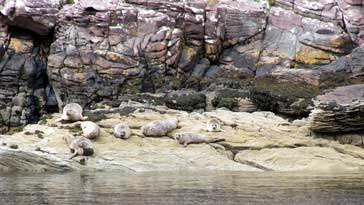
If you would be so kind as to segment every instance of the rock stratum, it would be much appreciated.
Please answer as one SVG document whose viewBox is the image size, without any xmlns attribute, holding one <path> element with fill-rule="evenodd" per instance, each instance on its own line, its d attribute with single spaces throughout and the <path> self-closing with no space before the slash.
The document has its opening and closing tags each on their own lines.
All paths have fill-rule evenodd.
<svg viewBox="0 0 364 205">
<path fill-rule="evenodd" d="M 266 2 L 262 0 L 67 0 L 0 0 L 0 133 L 13 132 L 13 128 L 37 123 L 46 115 L 59 112 L 65 104 L 72 102 L 81 104 L 84 108 L 93 110 L 101 104 L 117 109 L 122 102 L 137 101 L 152 106 L 165 106 L 169 108 L 187 111 L 210 112 L 223 107 L 242 115 L 264 110 L 293 119 L 307 117 L 307 126 L 313 136 L 337 140 L 341 143 L 363 147 L 364 143 L 362 132 L 364 65 L 364 2 L 360 0 L 278 0 Z M 225 162 L 227 167 L 258 166 L 254 169 L 279 170 L 268 162 L 271 148 L 262 145 L 254 152 L 238 154 L 243 151 L 230 143 L 222 145 L 234 153 L 234 161 Z M 4 149 L 3 156 L 14 154 L 18 161 L 1 167 L 9 170 L 33 156 L 34 161 L 47 169 L 54 170 L 64 166 L 64 160 L 49 158 L 38 153 L 9 150 Z M 306 146 L 293 150 L 292 158 L 284 157 L 284 153 L 292 151 L 290 147 L 277 147 L 277 161 L 296 161 L 301 164 L 307 161 L 293 160 L 295 156 L 305 155 L 316 164 L 315 152 L 335 154 L 332 147 Z M 350 160 L 344 152 L 334 160 Z M 206 152 L 217 154 L 216 150 L 206 145 Z M 72 169 L 79 165 L 67 162 L 66 167 Z M 43 128 L 48 131 L 58 132 L 57 128 Z M 130 168 L 134 170 L 143 169 L 141 165 Z M 203 167 L 208 165 L 196 163 L 196 167 Z M 344 149 L 335 147 L 336 152 Z M 291 169 L 287 164 L 284 170 Z M 111 162 L 104 166 L 113 166 Z M 141 153 L 135 152 L 130 157 Z M 303 168 L 312 166 L 308 163 Z"/>
<path fill-rule="evenodd" d="M 224 109 L 219 109 L 209 112 L 200 113 L 196 112 L 189 113 L 184 111 L 173 110 L 163 106 L 153 106 L 137 103 L 129 103 L 116 108 L 105 108 L 88 111 L 87 116 L 100 116 L 92 119 L 101 127 L 101 136 L 92 142 L 96 153 L 90 157 L 78 157 L 72 160 L 68 160 L 72 154 L 62 138 L 68 135 L 78 134 L 82 130 L 73 123 L 69 124 L 63 124 L 57 121 L 61 114 L 48 115 L 41 123 L 34 125 L 27 125 L 23 131 L 10 135 L 0 135 L 0 171 L 50 172 L 55 171 L 109 171 L 132 172 L 198 170 L 237 171 L 331 171 L 361 171 L 364 167 L 364 149 L 353 145 L 345 145 L 330 140 L 311 137 L 307 120 L 290 122 L 269 112 L 234 112 Z M 141 137 L 141 126 L 154 120 L 167 119 L 176 116 L 180 121 L 179 128 L 173 131 L 166 136 L 157 138 Z M 176 132 L 194 132 L 208 135 L 210 137 L 221 137 L 227 140 L 223 142 L 206 144 L 194 144 L 184 147 L 171 137 Z M 132 130 L 132 137 L 126 140 L 118 139 L 113 136 L 113 126 L 120 122 L 127 123 Z M 206 132 L 206 122 L 213 117 L 222 120 L 224 132 Z"/>
<path fill-rule="evenodd" d="M 3 133 L 10 128 L 36 122 L 43 114 L 53 112 L 70 102 L 77 102 L 84 106 L 89 107 L 101 101 L 116 105 L 125 99 L 125 95 L 134 95 L 138 93 L 164 93 L 185 88 L 206 93 L 221 88 L 237 89 L 239 93 L 247 93 L 236 101 L 236 94 L 224 100 L 215 99 L 215 106 L 241 110 L 238 105 L 245 104 L 243 110 L 265 110 L 295 117 L 308 115 L 313 104 L 311 99 L 327 89 L 363 82 L 364 5 L 362 1 L 342 0 L 297 1 L 281 0 L 274 1 L 269 7 L 265 1 L 241 0 L 191 0 L 187 1 L 167 0 L 77 0 L 73 1 L 55 0 L 2 0 L 0 4 L 0 42 L 1 46 L 0 87 L 0 121 Z"/>
</svg>

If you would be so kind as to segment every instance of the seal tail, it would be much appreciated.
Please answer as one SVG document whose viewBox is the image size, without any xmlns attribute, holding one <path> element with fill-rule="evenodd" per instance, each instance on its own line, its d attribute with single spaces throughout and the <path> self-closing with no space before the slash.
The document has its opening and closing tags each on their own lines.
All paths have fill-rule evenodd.
<svg viewBox="0 0 364 205">
<path fill-rule="evenodd" d="M 221 138 L 213 138 L 208 142 L 213 143 L 215 143 L 225 141 L 225 139 Z"/>
</svg>

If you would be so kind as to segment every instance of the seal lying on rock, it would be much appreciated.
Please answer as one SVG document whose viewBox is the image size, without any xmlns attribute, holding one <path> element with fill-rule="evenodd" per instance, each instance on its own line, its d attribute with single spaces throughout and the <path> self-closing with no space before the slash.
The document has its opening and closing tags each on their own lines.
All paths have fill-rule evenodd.
<svg viewBox="0 0 364 205">
<path fill-rule="evenodd" d="M 172 118 L 170 119 L 154 121 L 153 121 L 141 127 L 142 131 L 142 132 L 145 136 L 150 137 L 156 137 L 165 136 L 165 135 L 178 127 L 178 119 L 174 118 Z"/>
<path fill-rule="evenodd" d="M 75 103 L 68 103 L 63 109 L 63 113 L 61 119 L 62 120 L 73 122 L 85 120 L 87 119 L 87 117 L 83 117 L 82 112 L 83 114 L 83 110 L 82 108 L 79 104 Z"/>
<path fill-rule="evenodd" d="M 224 132 L 223 128 L 222 130 L 221 128 L 221 124 L 219 120 L 215 118 L 214 118 L 212 119 L 211 119 L 207 122 L 206 127 L 207 131 L 210 132 Z"/>
<path fill-rule="evenodd" d="M 81 128 L 83 133 L 83 136 L 89 139 L 96 139 L 100 134 L 100 128 L 96 123 L 89 121 L 83 121 L 85 122 L 81 122 L 80 125 Z"/>
<path fill-rule="evenodd" d="M 68 136 L 63 138 L 68 146 L 69 146 L 71 153 L 75 153 L 69 158 L 71 159 L 80 155 L 83 156 L 90 156 L 94 154 L 94 150 L 92 144 L 92 142 L 88 139 L 84 137 L 80 136 L 75 137 L 73 136 Z"/>
<path fill-rule="evenodd" d="M 177 133 L 174 135 L 174 139 L 178 141 L 179 143 L 184 145 L 185 148 L 188 144 L 211 143 L 219 142 L 224 141 L 225 141 L 225 139 L 219 138 L 211 138 L 205 135 L 196 133 L 189 132 L 186 132 L 182 133 Z"/>
<path fill-rule="evenodd" d="M 114 133 L 113 133 L 116 138 L 126 139 L 130 138 L 131 134 L 131 130 L 128 125 L 122 123 L 118 123 L 120 124 L 115 125 L 114 129 Z"/>
</svg>

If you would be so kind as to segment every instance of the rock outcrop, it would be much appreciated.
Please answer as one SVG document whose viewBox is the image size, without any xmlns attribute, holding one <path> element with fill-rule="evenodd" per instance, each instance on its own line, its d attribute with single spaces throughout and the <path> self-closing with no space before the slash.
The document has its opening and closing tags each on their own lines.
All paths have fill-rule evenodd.
<svg viewBox="0 0 364 205">
<path fill-rule="evenodd" d="M 23 131 L 10 135 L 0 135 L 0 172 L 17 170 L 38 172 L 75 170 L 133 172 L 160 171 L 199 170 L 238 171 L 253 171 L 257 172 L 270 170 L 281 171 L 356 171 L 364 169 L 364 149 L 351 145 L 342 145 L 337 142 L 321 139 L 316 139 L 309 136 L 308 121 L 302 120 L 291 123 L 284 119 L 270 112 L 234 112 L 222 109 L 201 113 L 194 112 L 190 113 L 169 109 L 165 107 L 134 103 L 130 103 L 117 108 L 107 108 L 88 111 L 100 117 L 94 120 L 101 128 L 101 134 L 98 139 L 93 140 L 94 155 L 89 157 L 78 157 L 69 161 L 71 154 L 68 147 L 62 138 L 68 135 L 77 135 L 81 131 L 73 124 L 62 124 L 56 120 L 61 114 L 54 114 L 37 125 L 27 125 Z M 167 136 L 156 138 L 141 138 L 141 126 L 151 121 L 171 118 L 176 116 L 180 120 L 179 128 L 167 135 L 172 136 L 179 132 L 192 132 L 199 133 L 212 137 L 223 137 L 227 141 L 218 143 L 204 144 L 192 144 L 186 148 L 175 140 Z M 113 126 L 121 122 L 128 124 L 132 131 L 132 135 L 127 141 L 113 137 Z M 218 118 L 222 123 L 222 128 L 226 132 L 209 132 L 205 131 L 206 123 L 210 118 Z M 16 149 L 7 148 L 16 146 Z"/>
<path fill-rule="evenodd" d="M 310 128 L 315 132 L 334 133 L 360 131 L 364 130 L 364 98 L 363 100 L 364 92 L 364 85 L 351 85 L 349 86 L 339 87 L 330 92 L 319 96 L 314 100 L 315 108 L 311 114 L 311 123 Z"/>
<path fill-rule="evenodd" d="M 139 93 L 163 93 L 186 88 L 207 93 L 222 89 L 236 89 L 249 95 L 225 100 L 215 100 L 216 107 L 228 107 L 233 110 L 242 110 L 253 111 L 257 109 L 266 110 L 293 117 L 309 115 L 312 99 L 327 89 L 346 85 L 362 83 L 364 28 L 364 6 L 362 1 L 346 0 L 298 0 L 294 1 L 276 0 L 272 7 L 266 6 L 265 1 L 243 0 L 189 0 L 185 1 L 171 0 L 81 0 L 75 1 L 53 0 L 5 0 L 0 2 L 0 55 L 1 59 L 0 78 L 0 130 L 5 131 L 11 127 L 18 126 L 37 121 L 40 115 L 53 111 L 69 102 L 76 102 L 86 107 L 91 107 L 102 101 L 117 105 L 125 99 L 125 95 L 135 95 Z"/>
<path fill-rule="evenodd" d="M 43 154 L 38 152 L 30 152 L 8 149 L 0 148 L 0 170 L 4 172 L 55 172 L 68 171 L 72 170 L 69 164 L 58 158 L 47 154 Z"/>
</svg>

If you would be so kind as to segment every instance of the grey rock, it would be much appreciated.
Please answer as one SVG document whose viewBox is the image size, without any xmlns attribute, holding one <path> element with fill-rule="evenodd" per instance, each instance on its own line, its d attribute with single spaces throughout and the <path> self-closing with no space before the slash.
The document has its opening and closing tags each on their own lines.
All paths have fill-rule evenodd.
<svg viewBox="0 0 364 205">
<path fill-rule="evenodd" d="M 364 102 L 363 104 L 364 89 L 364 85 L 350 85 L 336 88 L 332 91 L 317 97 L 314 102 L 315 107 L 313 111 L 310 115 L 310 129 L 315 132 L 332 133 L 337 133 L 357 131 L 363 130 L 364 123 L 363 114 L 363 110 Z"/>
</svg>

